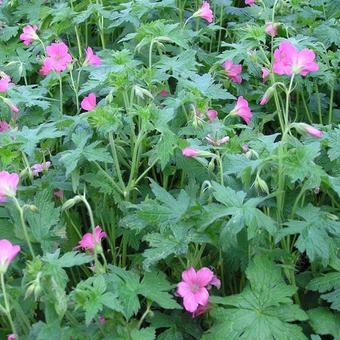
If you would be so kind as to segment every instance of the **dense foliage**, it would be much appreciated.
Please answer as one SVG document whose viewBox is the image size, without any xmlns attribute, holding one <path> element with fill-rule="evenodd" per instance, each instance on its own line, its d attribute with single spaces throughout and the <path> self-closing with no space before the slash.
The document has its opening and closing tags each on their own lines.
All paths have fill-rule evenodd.
<svg viewBox="0 0 340 340">
<path fill-rule="evenodd" d="M 173 339 L 230 339 L 259 340 L 340 339 L 340 131 L 339 86 L 340 0 L 201 0 L 59 0 L 4 0 L 0 6 L 0 268 L 1 285 L 0 306 L 0 337 L 11 339 L 100 339 L 160 340 Z"/>
</svg>

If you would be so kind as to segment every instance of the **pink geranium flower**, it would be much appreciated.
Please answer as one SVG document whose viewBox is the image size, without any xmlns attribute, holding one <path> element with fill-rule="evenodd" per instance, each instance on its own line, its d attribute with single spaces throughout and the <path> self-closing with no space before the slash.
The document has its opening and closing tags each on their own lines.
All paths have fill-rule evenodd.
<svg viewBox="0 0 340 340">
<path fill-rule="evenodd" d="M 169 91 L 165 89 L 161 90 L 159 94 L 161 97 L 165 97 L 169 95 Z"/>
<path fill-rule="evenodd" d="M 196 272 L 194 268 L 191 267 L 182 273 L 182 280 L 177 286 L 177 295 L 183 298 L 183 304 L 185 309 L 189 312 L 198 314 L 196 313 L 200 310 L 200 306 L 208 306 L 209 294 L 208 290 L 212 284 L 219 288 L 220 286 L 220 281 L 215 277 L 213 272 L 209 268 L 205 267 L 202 268 Z"/>
<path fill-rule="evenodd" d="M 245 0 L 245 4 L 251 6 L 255 4 L 256 0 Z"/>
<path fill-rule="evenodd" d="M 30 26 L 32 25 L 28 25 L 23 28 L 23 32 L 20 36 L 20 40 L 22 40 L 25 45 L 29 45 L 33 40 L 37 40 L 38 38 L 38 34 L 37 36 L 36 32 L 38 28 L 36 25 Z"/>
<path fill-rule="evenodd" d="M 68 64 L 72 62 L 72 56 L 68 52 L 68 48 L 66 44 L 62 42 L 57 43 L 53 43 L 46 48 L 46 51 L 48 56 L 45 60 L 39 72 L 42 75 L 46 75 L 53 71 L 58 72 L 58 73 L 63 71 L 67 68 Z"/>
<path fill-rule="evenodd" d="M 90 93 L 88 96 L 84 97 L 81 103 L 81 108 L 86 111 L 92 111 L 96 106 L 96 97 L 95 93 Z"/>
<path fill-rule="evenodd" d="M 263 81 L 266 81 L 266 78 L 269 76 L 270 72 L 267 68 L 263 67 L 262 66 L 261 72 L 262 70 L 262 77 Z"/>
<path fill-rule="evenodd" d="M 14 334 L 10 334 L 7 336 L 7 340 L 16 340 L 17 338 L 16 334 L 12 333 Z M 2 3 L 1 1 L 0 5 Z"/>
<path fill-rule="evenodd" d="M 0 239 L 0 273 L 4 273 L 6 272 L 8 267 L 13 260 L 20 251 L 20 246 L 16 245 L 12 245 L 12 243 L 6 239 L 2 239 L 1 241 Z"/>
<path fill-rule="evenodd" d="M 187 147 L 182 150 L 182 155 L 186 157 L 195 157 L 199 155 L 199 150 L 189 147 Z"/>
<path fill-rule="evenodd" d="M 242 65 L 240 64 L 233 64 L 232 60 L 226 60 L 223 65 L 224 68 L 228 77 L 234 82 L 237 83 L 241 83 L 242 81 L 240 74 L 242 71 Z"/>
<path fill-rule="evenodd" d="M 265 28 L 265 32 L 272 37 L 274 37 L 278 34 L 277 29 L 277 24 L 271 22 L 267 22 L 269 23 L 266 23 Z"/>
<path fill-rule="evenodd" d="M 210 23 L 213 22 L 214 16 L 209 4 L 207 1 L 205 1 L 202 3 L 202 7 L 201 5 L 200 9 L 192 16 L 196 17 L 198 16 Z"/>
<path fill-rule="evenodd" d="M 93 51 L 91 47 L 88 47 L 86 50 L 86 55 L 85 64 L 97 65 L 101 65 L 102 61 L 100 57 L 93 53 Z"/>
<path fill-rule="evenodd" d="M 6 197 L 12 197 L 16 196 L 17 186 L 19 182 L 19 175 L 16 173 L 10 173 L 6 171 L 1 171 L 0 174 L 0 202 L 4 202 L 6 201 Z"/>
<path fill-rule="evenodd" d="M 212 109 L 208 109 L 207 111 L 207 115 L 210 122 L 214 121 L 218 116 L 218 112 Z"/>
<path fill-rule="evenodd" d="M 82 239 L 80 240 L 76 249 L 80 249 L 81 248 L 85 250 L 88 250 L 93 251 L 94 247 L 101 244 L 101 240 L 106 237 L 107 237 L 107 234 L 99 227 L 101 226 L 96 226 L 95 229 L 95 235 L 92 233 L 88 233 L 84 234 Z"/>
<path fill-rule="evenodd" d="M 319 66 L 314 62 L 315 58 L 315 53 L 311 50 L 306 48 L 300 51 L 295 48 L 292 43 L 286 40 L 280 43 L 279 48 L 274 51 L 274 57 L 273 72 L 281 75 L 285 74 L 286 75 L 299 74 L 305 77 L 308 73 L 319 70 Z"/>
<path fill-rule="evenodd" d="M 6 92 L 11 84 L 11 78 L 7 75 L 3 73 L 0 80 L 0 92 Z"/>
<path fill-rule="evenodd" d="M 10 125 L 5 121 L 0 121 L 0 132 L 2 132 L 6 131 L 10 129 Z"/>
<path fill-rule="evenodd" d="M 54 197 L 61 199 L 64 197 L 64 192 L 61 190 L 56 190 L 58 191 L 54 191 L 53 196 L 54 194 Z"/>
<path fill-rule="evenodd" d="M 246 123 L 248 125 L 252 117 L 252 113 L 249 107 L 248 101 L 243 98 L 243 96 L 239 96 L 235 107 L 230 114 L 240 116 Z"/>
<path fill-rule="evenodd" d="M 39 164 L 34 164 L 31 168 L 32 171 L 34 176 L 37 176 L 45 170 L 46 170 L 51 166 L 51 162 L 49 161 Z"/>
</svg>

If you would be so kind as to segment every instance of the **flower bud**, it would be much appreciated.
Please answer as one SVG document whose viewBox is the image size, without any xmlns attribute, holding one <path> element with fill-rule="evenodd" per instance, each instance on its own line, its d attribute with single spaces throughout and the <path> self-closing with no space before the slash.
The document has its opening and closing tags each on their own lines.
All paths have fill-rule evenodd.
<svg viewBox="0 0 340 340">
<path fill-rule="evenodd" d="M 266 193 L 269 194 L 269 189 L 267 184 L 259 175 L 258 173 L 255 180 L 255 186 L 258 191 L 261 191 Z"/>
<path fill-rule="evenodd" d="M 274 92 L 274 87 L 272 86 L 273 87 L 269 87 L 261 99 L 260 104 L 262 106 L 268 103 L 268 102 L 272 96 Z"/>
<path fill-rule="evenodd" d="M 81 201 L 81 197 L 77 195 L 73 198 L 68 200 L 63 204 L 62 209 L 63 210 L 67 210 L 73 207 L 73 206 Z"/>
<path fill-rule="evenodd" d="M 290 125 L 292 126 L 291 127 L 295 128 L 297 131 L 298 132 L 302 134 L 306 133 L 316 138 L 320 138 L 323 136 L 323 132 L 312 126 L 308 124 L 304 123 L 294 123 Z"/>
</svg>

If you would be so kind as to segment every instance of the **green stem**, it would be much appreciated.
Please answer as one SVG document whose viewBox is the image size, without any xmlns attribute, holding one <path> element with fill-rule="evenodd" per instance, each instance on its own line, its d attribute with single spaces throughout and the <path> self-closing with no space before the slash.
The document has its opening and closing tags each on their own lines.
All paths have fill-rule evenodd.
<svg viewBox="0 0 340 340">
<path fill-rule="evenodd" d="M 148 301 L 147 302 L 147 308 L 145 312 L 143 314 L 140 320 L 139 321 L 138 325 L 138 329 L 140 329 L 142 325 L 144 320 L 149 313 L 151 308 L 152 303 Z"/>
<path fill-rule="evenodd" d="M 322 124 L 323 124 L 322 115 L 321 105 L 320 96 L 317 83 L 315 83 L 315 87 L 317 98 L 318 113 L 319 117 L 319 123 Z"/>
<path fill-rule="evenodd" d="M 155 42 L 153 38 L 150 44 L 149 51 L 149 68 L 151 71 L 152 65 L 152 53 L 154 42 Z"/>
<path fill-rule="evenodd" d="M 141 179 L 145 178 L 144 177 L 157 162 L 158 160 L 158 158 L 156 158 L 148 168 L 139 176 L 135 182 L 135 185 L 137 185 Z"/>
<path fill-rule="evenodd" d="M 10 306 L 8 300 L 6 290 L 4 278 L 4 273 L 0 273 L 2 291 L 4 298 L 5 307 L 7 316 L 13 333 L 14 334 L 18 335 L 17 334 L 12 318 L 10 310 Z"/>
<path fill-rule="evenodd" d="M 311 125 L 313 122 L 313 120 L 311 115 L 309 111 L 309 109 L 306 102 L 303 91 L 302 90 L 301 95 L 302 100 L 305 110 L 305 111 L 307 115 L 307 117 Z"/>
<path fill-rule="evenodd" d="M 111 149 L 111 151 L 118 178 L 121 188 L 124 193 L 125 190 L 125 184 L 123 180 L 119 162 L 116 148 L 115 143 L 112 132 L 109 132 L 109 141 Z"/>
<path fill-rule="evenodd" d="M 74 91 L 75 95 L 76 102 L 77 112 L 78 113 L 80 109 L 79 103 L 78 90 L 75 84 L 72 71 L 70 69 L 70 75 L 72 87 Z"/>
<path fill-rule="evenodd" d="M 294 80 L 295 74 L 293 73 L 291 77 L 289 87 L 286 94 L 286 98 L 285 115 L 285 128 L 286 130 L 289 124 L 289 111 L 290 95 L 291 93 Z"/>
<path fill-rule="evenodd" d="M 333 116 L 332 118 L 333 114 L 333 108 L 334 92 L 334 88 L 332 85 L 331 89 L 329 103 L 329 108 L 328 123 L 331 124 L 332 124 Z"/>
<path fill-rule="evenodd" d="M 60 73 L 59 75 L 59 85 L 60 101 L 60 114 L 62 118 L 63 115 L 63 92 L 62 81 L 62 77 Z"/>
<path fill-rule="evenodd" d="M 222 27 L 223 23 L 224 7 L 225 6 L 221 5 L 220 16 L 220 26 Z M 219 52 L 221 44 L 222 32 L 222 28 L 219 31 L 218 41 L 217 50 Z"/>
<path fill-rule="evenodd" d="M 29 237 L 26 223 L 24 218 L 24 214 L 23 210 L 18 201 L 15 196 L 14 198 L 13 196 L 13 200 L 18 211 L 20 216 L 21 225 L 23 230 L 24 236 L 30 251 L 31 255 L 33 259 L 35 258 L 35 254 L 31 243 Z"/>
</svg>

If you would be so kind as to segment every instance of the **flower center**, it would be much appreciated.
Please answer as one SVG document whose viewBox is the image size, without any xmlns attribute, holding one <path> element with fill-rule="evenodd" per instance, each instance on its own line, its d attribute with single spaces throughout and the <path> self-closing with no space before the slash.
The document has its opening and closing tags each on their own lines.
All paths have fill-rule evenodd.
<svg viewBox="0 0 340 340">
<path fill-rule="evenodd" d="M 192 287 L 192 292 L 195 293 L 200 289 L 198 288 L 200 288 L 198 284 L 192 284 L 191 289 Z"/>
</svg>

